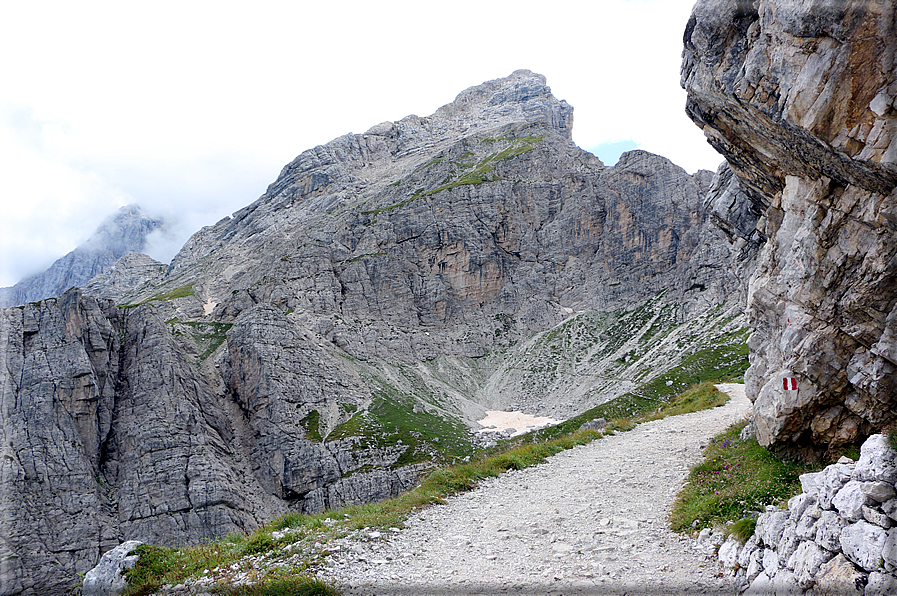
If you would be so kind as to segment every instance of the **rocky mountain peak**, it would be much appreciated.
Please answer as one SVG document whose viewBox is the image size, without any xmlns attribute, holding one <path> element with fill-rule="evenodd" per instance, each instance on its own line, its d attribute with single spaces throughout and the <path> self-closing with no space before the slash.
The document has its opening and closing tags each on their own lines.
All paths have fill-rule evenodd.
<svg viewBox="0 0 897 596">
<path fill-rule="evenodd" d="M 526 70 L 517 70 L 507 77 L 493 80 L 469 88 L 458 94 L 454 101 L 439 108 L 429 120 L 456 124 L 459 134 L 478 128 L 484 130 L 512 122 L 547 122 L 554 131 L 572 141 L 573 108 L 566 101 L 556 99 L 552 94 L 545 76 Z"/>
<path fill-rule="evenodd" d="M 106 218 L 91 236 L 71 252 L 57 260 L 45 271 L 21 281 L 13 286 L 0 289 L 0 307 L 15 306 L 60 295 L 69 288 L 86 284 L 93 277 L 107 270 L 120 258 L 127 254 L 144 250 L 150 232 L 164 228 L 164 221 L 146 216 L 138 205 L 126 205 L 114 214 Z"/>
</svg>

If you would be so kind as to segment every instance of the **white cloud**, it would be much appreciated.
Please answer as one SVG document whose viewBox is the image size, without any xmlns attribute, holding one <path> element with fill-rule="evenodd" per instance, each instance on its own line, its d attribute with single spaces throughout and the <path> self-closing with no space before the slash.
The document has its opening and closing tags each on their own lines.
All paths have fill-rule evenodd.
<svg viewBox="0 0 897 596">
<path fill-rule="evenodd" d="M 665 155 L 688 170 L 714 168 L 721 161 L 684 114 L 685 95 L 678 85 L 682 35 L 693 0 L 607 0 L 556 5 L 528 1 L 488 2 L 459 0 L 446 5 L 411 2 L 255 2 L 251 6 L 203 2 L 95 2 L 21 3 L 5 6 L 0 26 L 0 136 L 0 201 L 0 286 L 14 283 L 25 271 L 36 270 L 71 249 L 117 207 L 135 201 L 151 212 L 179 216 L 191 232 L 255 200 L 288 161 L 303 150 L 349 132 L 362 132 L 378 122 L 431 113 L 465 88 L 525 67 L 545 75 L 555 94 L 575 107 L 574 139 L 584 148 L 619 139 L 633 139 L 641 148 Z"/>
</svg>

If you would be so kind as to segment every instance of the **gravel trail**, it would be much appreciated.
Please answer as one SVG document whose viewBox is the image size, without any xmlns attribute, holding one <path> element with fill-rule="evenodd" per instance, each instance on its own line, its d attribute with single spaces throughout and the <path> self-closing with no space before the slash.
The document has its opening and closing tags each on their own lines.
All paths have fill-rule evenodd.
<svg viewBox="0 0 897 596">
<path fill-rule="evenodd" d="M 721 577 L 717 565 L 695 549 L 693 540 L 683 538 L 668 529 L 668 513 L 690 466 L 701 460 L 701 449 L 710 438 L 750 412 L 750 402 L 745 398 L 743 385 L 727 384 L 718 386 L 733 397 L 726 406 L 641 424 L 631 431 L 610 436 L 558 454 L 542 465 L 509 473 L 482 483 L 473 491 L 448 499 L 447 504 L 428 508 L 409 519 L 405 528 L 368 541 L 343 544 L 325 573 L 346 594 L 380 595 L 467 594 L 736 594 L 731 579 Z"/>
</svg>

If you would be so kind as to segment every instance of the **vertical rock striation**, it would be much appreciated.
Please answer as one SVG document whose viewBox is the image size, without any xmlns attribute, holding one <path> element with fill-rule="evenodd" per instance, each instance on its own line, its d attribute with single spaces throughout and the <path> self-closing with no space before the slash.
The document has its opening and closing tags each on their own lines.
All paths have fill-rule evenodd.
<svg viewBox="0 0 897 596">
<path fill-rule="evenodd" d="M 743 191 L 728 219 L 730 228 L 765 241 L 749 290 L 748 313 L 754 333 L 751 339 L 751 367 L 746 376 L 760 442 L 767 446 L 807 453 L 857 441 L 897 419 L 897 116 L 893 100 L 897 97 L 897 30 L 894 3 L 869 0 L 824 1 L 754 1 L 702 0 L 695 6 L 684 35 L 682 82 L 688 93 L 686 112 L 703 130 L 709 142 L 725 156 Z M 751 211 L 761 214 L 755 232 L 744 228 L 742 214 Z"/>
</svg>

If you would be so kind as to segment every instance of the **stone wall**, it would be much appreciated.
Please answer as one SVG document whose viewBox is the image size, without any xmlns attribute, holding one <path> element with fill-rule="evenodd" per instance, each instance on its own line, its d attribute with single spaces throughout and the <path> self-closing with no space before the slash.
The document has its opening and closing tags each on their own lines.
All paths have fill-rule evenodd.
<svg viewBox="0 0 897 596">
<path fill-rule="evenodd" d="M 897 592 L 897 451 L 890 447 L 885 435 L 873 435 L 862 445 L 860 459 L 855 462 L 845 458 L 819 472 L 801 475 L 800 479 L 803 492 L 789 500 L 786 509 L 768 506 L 758 519 L 754 535 L 742 545 L 731 535 L 719 549 L 719 558 L 722 565 L 739 580 L 743 594 L 848 595 L 883 596 Z"/>
</svg>

